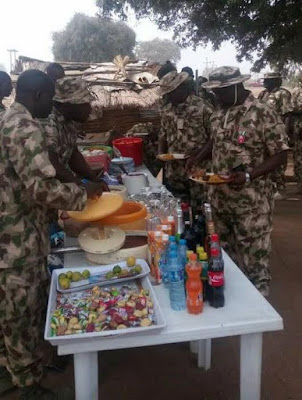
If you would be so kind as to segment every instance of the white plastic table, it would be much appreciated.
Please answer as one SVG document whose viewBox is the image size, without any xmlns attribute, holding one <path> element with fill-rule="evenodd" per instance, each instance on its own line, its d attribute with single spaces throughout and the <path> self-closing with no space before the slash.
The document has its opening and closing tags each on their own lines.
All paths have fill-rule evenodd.
<svg viewBox="0 0 302 400">
<path fill-rule="evenodd" d="M 198 354 L 198 367 L 210 368 L 211 348 L 211 339 L 214 338 L 240 335 L 240 400 L 260 400 L 262 355 L 262 336 L 263 332 L 279 330 L 283 329 L 283 322 L 281 317 L 254 287 L 228 256 L 224 253 L 226 282 L 225 293 L 226 303 L 224 308 L 214 309 L 205 303 L 203 314 L 195 316 L 190 315 L 185 311 L 179 312 L 171 310 L 167 290 L 161 285 L 154 288 L 165 318 L 167 322 L 167 328 L 154 333 L 139 334 L 86 340 L 81 339 L 73 340 L 69 343 L 58 347 L 58 353 L 61 355 L 74 354 L 74 361 L 76 400 L 98 400 L 98 352 L 104 350 L 121 349 L 182 342 L 191 342 L 191 350 Z M 83 254 L 65 255 L 65 268 L 72 268 L 88 265 Z"/>
</svg>

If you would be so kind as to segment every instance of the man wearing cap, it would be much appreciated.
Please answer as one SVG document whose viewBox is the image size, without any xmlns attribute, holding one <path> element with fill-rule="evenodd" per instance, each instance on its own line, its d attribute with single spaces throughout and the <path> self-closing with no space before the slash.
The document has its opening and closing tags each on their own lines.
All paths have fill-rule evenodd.
<svg viewBox="0 0 302 400">
<path fill-rule="evenodd" d="M 291 97 L 291 93 L 285 88 L 281 87 L 282 83 L 282 77 L 280 73 L 275 72 L 265 73 L 263 83 L 265 89 L 259 94 L 258 99 L 264 102 L 275 110 L 279 114 L 286 126 L 286 132 L 289 136 L 290 124 L 290 117 L 289 115 L 292 111 Z M 286 192 L 286 186 L 285 175 L 286 165 L 284 165 L 272 176 L 276 184 L 277 191 L 275 195 L 275 200 L 281 200 L 285 198 Z"/>
<path fill-rule="evenodd" d="M 293 93 L 292 97 L 292 101 L 293 113 L 292 112 L 293 120 L 293 125 L 294 147 L 293 151 L 294 159 L 294 168 L 298 186 L 298 194 L 302 194 L 302 86 L 301 88 L 302 82 L 302 73 L 299 76 L 300 87 Z"/>
<path fill-rule="evenodd" d="M 88 118 L 91 112 L 91 102 L 94 98 L 88 89 L 86 82 L 79 78 L 67 78 L 56 81 L 56 91 L 53 101 L 54 105 L 52 113 L 46 120 L 42 120 L 41 122 L 44 129 L 49 150 L 49 157 L 56 170 L 56 178 L 63 182 L 74 182 L 80 184 L 83 178 L 93 182 L 99 182 L 98 176 L 89 166 L 80 152 L 77 147 L 77 140 L 79 133 L 78 127 L 81 125 L 76 123 L 84 123 Z"/>
<path fill-rule="evenodd" d="M 232 182 L 228 184 L 213 186 L 209 187 L 209 195 L 215 218 L 217 233 L 221 234 L 221 241 L 224 248 L 243 270 L 252 282 L 263 295 L 268 295 L 271 277 L 269 267 L 269 260 L 271 248 L 272 215 L 273 207 L 273 187 L 270 174 L 287 161 L 287 136 L 285 132 L 285 127 L 279 115 L 270 107 L 256 99 L 250 91 L 245 90 L 243 82 L 250 78 L 250 75 L 242 75 L 237 67 L 220 67 L 212 72 L 208 82 L 204 84 L 205 88 L 213 90 L 217 98 L 219 105 L 214 111 L 211 118 L 212 130 L 212 138 L 200 152 L 195 161 L 202 160 L 212 156 L 212 167 L 214 172 L 220 174 L 230 174 Z"/>
<path fill-rule="evenodd" d="M 209 140 L 210 134 L 210 117 L 212 112 L 211 108 L 207 106 L 203 100 L 194 95 L 194 83 L 186 72 L 178 73 L 174 71 L 164 76 L 160 82 L 160 95 L 166 95 L 167 103 L 162 112 L 161 128 L 159 140 L 159 153 L 174 153 L 189 154 L 198 147 L 202 146 Z M 175 196 L 190 199 L 194 202 L 193 206 L 200 206 L 205 199 L 203 198 L 203 187 L 188 180 L 189 176 L 185 166 L 184 161 L 168 161 L 165 166 L 165 183 L 167 187 Z"/>
</svg>

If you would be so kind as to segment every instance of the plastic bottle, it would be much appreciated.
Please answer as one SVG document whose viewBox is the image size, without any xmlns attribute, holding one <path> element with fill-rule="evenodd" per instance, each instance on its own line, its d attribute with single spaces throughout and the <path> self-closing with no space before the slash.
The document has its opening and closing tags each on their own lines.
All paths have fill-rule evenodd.
<svg viewBox="0 0 302 400">
<path fill-rule="evenodd" d="M 156 261 L 155 258 L 156 252 L 156 248 L 158 245 L 159 240 L 161 240 L 162 234 L 162 232 L 158 231 L 153 231 L 151 235 L 150 234 L 151 240 L 151 245 L 149 246 L 150 258 L 150 265 L 151 273 L 150 271 L 151 278 L 151 282 L 152 284 L 156 284 L 157 280 Z"/>
<path fill-rule="evenodd" d="M 172 233 L 170 234 L 175 235 L 176 231 L 176 225 L 175 220 L 173 215 L 169 215 L 167 218 L 167 224 L 171 226 L 171 231 Z"/>
<path fill-rule="evenodd" d="M 179 244 L 178 250 L 179 258 L 183 266 L 184 269 L 187 261 L 187 254 L 186 254 L 188 250 L 185 239 L 180 239 Z"/>
<path fill-rule="evenodd" d="M 191 254 L 189 263 L 186 266 L 186 270 L 188 277 L 188 281 L 186 282 L 187 302 L 187 309 L 190 314 L 200 314 L 203 309 L 203 286 L 200 277 L 202 270 L 201 264 L 197 260 L 197 254 Z"/>
<path fill-rule="evenodd" d="M 167 266 L 168 275 L 169 283 L 169 292 L 170 304 L 172 309 L 177 311 L 186 309 L 186 301 L 184 285 L 184 270 L 181 265 L 178 259 L 178 254 L 175 250 L 170 253 L 170 259 Z"/>
<path fill-rule="evenodd" d="M 161 280 L 164 284 L 168 284 L 167 271 L 168 256 L 169 250 L 169 244 L 170 244 L 168 235 L 164 234 L 162 238 L 163 244 L 163 249 L 160 257 L 159 266 L 161 276 Z"/>
<path fill-rule="evenodd" d="M 210 236 L 210 248 L 213 249 L 217 249 L 219 251 L 219 255 L 222 260 L 222 255 L 221 248 L 219 240 L 219 238 L 218 234 L 215 233 Z"/>
<path fill-rule="evenodd" d="M 211 262 L 209 263 L 208 270 L 209 295 L 209 301 L 211 306 L 215 308 L 223 307 L 225 302 L 224 295 L 224 264 L 223 260 L 220 256 L 219 250 L 214 247 L 211 251 Z"/>
<path fill-rule="evenodd" d="M 203 285 L 203 295 L 204 301 L 208 300 L 208 291 L 209 293 L 208 284 L 208 257 L 207 253 L 203 252 L 201 252 L 197 255 L 199 255 L 199 261 L 201 262 L 202 268 L 201 278 Z"/>
<path fill-rule="evenodd" d="M 168 269 L 168 264 L 170 261 L 170 255 L 172 251 L 177 252 L 178 248 L 178 247 L 175 241 L 175 237 L 174 236 L 170 236 L 169 239 L 165 252 L 165 259 L 166 263 L 165 268 L 162 268 L 161 271 L 162 282 L 163 282 L 165 287 L 168 288 L 169 286 L 168 272 L 167 267 Z"/>
<path fill-rule="evenodd" d="M 158 285 L 162 283 L 161 273 L 160 270 L 160 259 L 164 249 L 163 236 L 162 232 L 157 231 L 155 232 L 154 241 L 154 266 L 155 278 L 153 282 L 153 284 Z"/>
</svg>

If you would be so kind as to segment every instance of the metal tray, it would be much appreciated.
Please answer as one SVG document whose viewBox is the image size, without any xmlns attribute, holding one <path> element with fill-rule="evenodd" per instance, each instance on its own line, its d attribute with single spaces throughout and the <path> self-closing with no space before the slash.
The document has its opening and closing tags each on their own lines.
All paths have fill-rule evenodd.
<svg viewBox="0 0 302 400">
<path fill-rule="evenodd" d="M 154 314 L 155 324 L 147 327 L 136 327 L 120 330 L 110 330 L 98 332 L 86 333 L 82 333 L 64 336 L 50 336 L 51 328 L 50 326 L 51 322 L 51 317 L 53 312 L 56 308 L 57 292 L 56 288 L 57 278 L 60 271 L 54 270 L 52 277 L 47 312 L 44 338 L 52 344 L 56 346 L 73 343 L 78 343 L 83 340 L 87 340 L 98 337 L 105 338 L 109 336 L 128 335 L 148 332 L 162 329 L 166 326 L 166 322 L 148 277 L 146 277 L 139 279 L 132 279 L 132 281 L 128 281 L 128 284 L 132 286 L 136 285 L 139 288 L 149 290 L 149 295 L 154 304 Z M 117 287 L 123 285 L 116 285 L 112 284 L 106 287 Z M 93 268 L 87 268 L 92 271 L 93 271 Z"/>
<path fill-rule="evenodd" d="M 57 270 L 56 287 L 57 291 L 61 293 L 70 293 L 81 290 L 85 290 L 91 288 L 95 286 L 101 286 L 121 283 L 146 276 L 150 273 L 150 269 L 147 262 L 142 259 L 137 259 L 136 263 L 141 265 L 142 271 L 140 274 L 123 278 L 114 278 L 108 281 L 105 277 L 106 273 L 112 270 L 114 266 L 119 265 L 122 269 L 124 268 L 128 269 L 126 261 L 118 262 L 114 264 L 100 266 L 96 266 L 89 268 L 85 267 L 79 268 L 77 267 L 73 269 L 71 268 L 65 268 Z M 67 273 L 67 271 L 79 272 L 83 272 L 85 270 L 89 270 L 91 275 L 89 280 L 82 280 L 78 282 L 71 282 L 72 287 L 68 289 L 62 289 L 59 284 L 58 280 L 58 276 L 63 273 Z"/>
</svg>

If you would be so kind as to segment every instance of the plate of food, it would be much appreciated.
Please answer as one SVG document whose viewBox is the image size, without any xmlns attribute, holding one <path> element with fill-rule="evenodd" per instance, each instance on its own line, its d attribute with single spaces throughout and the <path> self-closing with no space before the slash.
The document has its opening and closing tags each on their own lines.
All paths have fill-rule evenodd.
<svg viewBox="0 0 302 400">
<path fill-rule="evenodd" d="M 226 174 L 208 173 L 205 171 L 197 171 L 192 174 L 190 178 L 193 181 L 197 183 L 211 185 L 217 185 L 226 184 L 232 182 L 233 179 L 230 177 L 231 176 Z"/>
<path fill-rule="evenodd" d="M 161 154 L 157 155 L 157 158 L 162 161 L 166 162 L 171 161 L 178 161 L 185 160 L 189 158 L 189 155 L 177 153 L 169 153 L 165 154 Z"/>
</svg>

